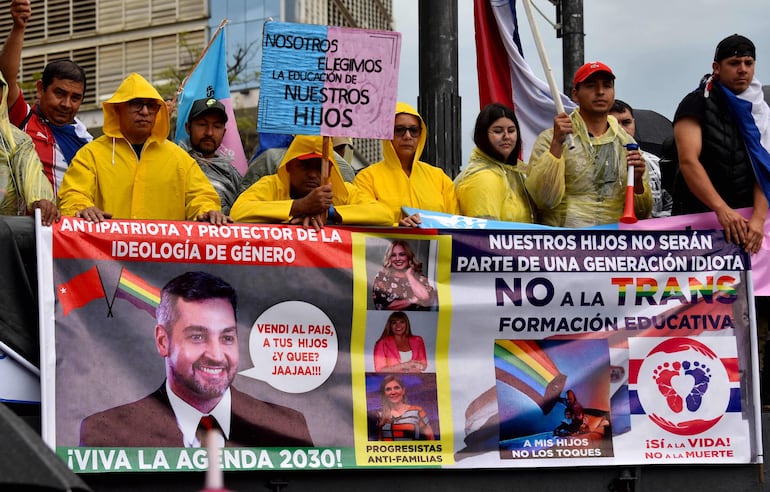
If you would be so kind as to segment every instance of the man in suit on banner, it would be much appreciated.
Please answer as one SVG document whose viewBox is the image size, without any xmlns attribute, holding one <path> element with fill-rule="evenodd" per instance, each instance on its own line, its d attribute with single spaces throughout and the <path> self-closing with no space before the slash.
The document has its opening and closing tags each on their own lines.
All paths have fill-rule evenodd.
<svg viewBox="0 0 770 492">
<path fill-rule="evenodd" d="M 313 445 L 304 416 L 296 410 L 252 398 L 231 386 L 239 366 L 239 350 L 236 319 L 237 299 L 235 290 L 222 279 L 203 272 L 187 272 L 169 281 L 162 289 L 155 330 L 156 347 L 166 363 L 166 380 L 160 388 L 143 399 L 88 416 L 81 424 L 80 445 L 99 447 L 200 447 L 202 419 L 214 422 L 225 441 L 219 444 L 229 447 L 289 447 Z"/>
</svg>

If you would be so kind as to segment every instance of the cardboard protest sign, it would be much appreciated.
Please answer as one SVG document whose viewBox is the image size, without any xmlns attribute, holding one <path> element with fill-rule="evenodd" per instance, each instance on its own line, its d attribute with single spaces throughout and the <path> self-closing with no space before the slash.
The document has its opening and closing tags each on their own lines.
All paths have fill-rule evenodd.
<svg viewBox="0 0 770 492">
<path fill-rule="evenodd" d="M 274 22 L 267 22 L 265 26 L 262 48 L 263 54 L 258 116 L 258 132 L 391 139 L 393 130 L 392 120 L 396 101 L 401 35 L 397 32 L 342 28 L 338 27 Z"/>
</svg>

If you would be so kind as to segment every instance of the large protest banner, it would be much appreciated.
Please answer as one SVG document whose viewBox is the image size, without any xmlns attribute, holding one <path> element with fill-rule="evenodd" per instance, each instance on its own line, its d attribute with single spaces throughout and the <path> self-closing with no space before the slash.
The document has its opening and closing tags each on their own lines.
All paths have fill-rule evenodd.
<svg viewBox="0 0 770 492">
<path fill-rule="evenodd" d="M 258 132 L 385 139 L 392 138 L 401 38 L 399 32 L 344 28 L 331 26 L 274 22 L 265 23 L 262 47 L 262 68 L 258 115 Z"/>
<path fill-rule="evenodd" d="M 182 356 L 164 348 L 154 319 L 162 288 L 170 280 L 198 270 L 223 279 L 237 291 L 237 337 L 230 341 L 231 401 L 229 439 L 236 440 L 242 398 L 263 409 L 281 409 L 258 434 L 276 435 L 269 444 L 248 444 L 253 436 L 240 437 L 238 447 L 224 447 L 219 458 L 225 470 L 397 467 L 493 468 L 681 463 L 761 463 L 754 317 L 748 255 L 712 231 L 498 230 L 493 231 L 368 229 L 326 227 L 318 232 L 294 226 L 243 224 L 218 227 L 200 223 L 113 220 L 98 224 L 65 217 L 51 228 L 43 228 L 38 246 L 41 277 L 42 362 L 44 437 L 74 472 L 199 470 L 207 467 L 207 450 L 187 445 L 170 404 L 145 415 L 138 409 L 153 395 L 164 394 Z M 194 360 L 187 354 L 188 368 L 215 374 L 214 354 Z M 281 422 L 285 417 L 306 425 L 310 441 L 302 443 Z M 131 424 L 129 429 L 114 427 L 107 417 L 116 413 Z M 407 347 L 398 347 L 394 334 L 410 334 Z M 203 316 L 192 327 L 203 332 L 208 319 Z"/>
</svg>

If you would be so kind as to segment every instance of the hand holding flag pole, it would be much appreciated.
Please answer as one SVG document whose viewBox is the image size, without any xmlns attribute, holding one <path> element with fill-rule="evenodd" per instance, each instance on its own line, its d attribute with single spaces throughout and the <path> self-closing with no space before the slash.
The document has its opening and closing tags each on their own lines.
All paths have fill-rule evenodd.
<svg viewBox="0 0 770 492">
<path fill-rule="evenodd" d="M 564 108 L 559 91 L 556 85 L 551 66 L 548 60 L 537 25 L 532 14 L 531 0 L 523 0 L 523 2 L 530 27 L 538 52 L 549 87 L 552 97 L 555 103 L 557 114 L 564 112 Z M 574 142 L 572 134 L 567 134 L 567 143 L 570 150 L 574 149 Z"/>
</svg>

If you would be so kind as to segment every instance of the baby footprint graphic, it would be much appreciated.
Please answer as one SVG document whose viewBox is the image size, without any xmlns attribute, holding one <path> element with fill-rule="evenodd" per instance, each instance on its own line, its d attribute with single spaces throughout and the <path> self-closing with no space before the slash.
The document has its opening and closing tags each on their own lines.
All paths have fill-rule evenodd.
<svg viewBox="0 0 770 492">
<path fill-rule="evenodd" d="M 711 376 L 709 368 L 696 361 L 692 363 L 683 360 L 682 365 L 685 374 L 692 376 L 694 380 L 694 386 L 686 398 L 687 408 L 691 411 L 695 411 L 699 409 L 702 403 L 702 399 L 708 388 Z"/>
<path fill-rule="evenodd" d="M 678 395 L 671 383 L 672 378 L 679 375 L 681 364 L 677 361 L 672 364 L 670 369 L 668 361 L 658 366 L 653 372 L 653 377 L 661 394 L 665 397 L 669 406 L 674 412 L 678 413 L 682 411 L 684 403 L 682 397 Z M 700 396 L 698 404 L 700 406 Z"/>
</svg>

